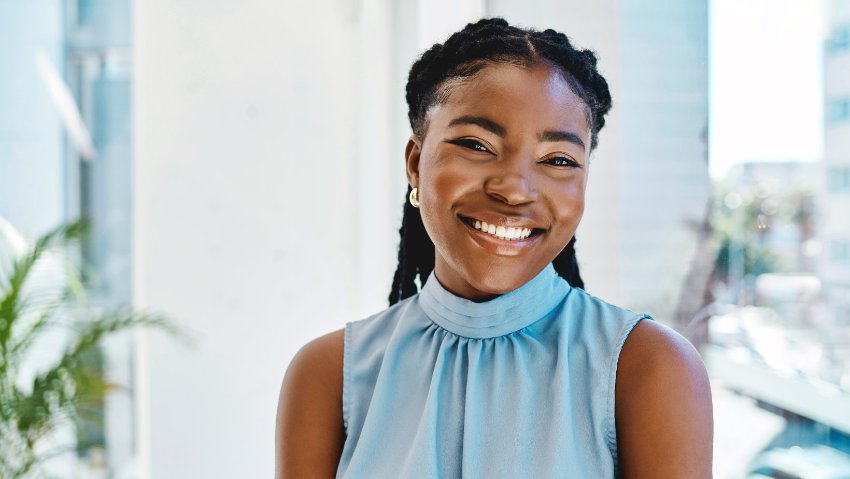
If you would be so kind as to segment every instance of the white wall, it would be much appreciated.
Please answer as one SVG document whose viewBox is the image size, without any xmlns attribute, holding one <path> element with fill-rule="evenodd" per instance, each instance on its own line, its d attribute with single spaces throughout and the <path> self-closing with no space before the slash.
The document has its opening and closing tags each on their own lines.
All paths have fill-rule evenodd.
<svg viewBox="0 0 850 479">
<path fill-rule="evenodd" d="M 141 458 L 150 478 L 181 478 L 270 477 L 273 469 L 274 419 L 279 385 L 289 360 L 301 344 L 356 317 L 358 249 L 357 171 L 383 171 L 382 155 L 371 164 L 358 164 L 357 119 L 358 33 L 353 11 L 346 11 L 342 2 L 321 1 L 302 3 L 295 15 L 290 4 L 258 1 L 224 2 L 152 0 L 135 4 L 135 253 L 135 305 L 165 311 L 196 333 L 197 345 L 191 349 L 155 334 L 144 339 L 140 354 Z M 370 267 L 386 269 L 378 260 Z"/>
</svg>

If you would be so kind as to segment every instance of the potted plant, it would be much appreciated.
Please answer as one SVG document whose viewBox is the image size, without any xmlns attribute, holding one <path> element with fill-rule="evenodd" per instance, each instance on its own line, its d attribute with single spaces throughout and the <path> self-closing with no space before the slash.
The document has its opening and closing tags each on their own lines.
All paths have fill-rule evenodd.
<svg viewBox="0 0 850 479">
<path fill-rule="evenodd" d="M 51 456 L 74 450 L 75 443 L 47 452 L 39 450 L 39 443 L 56 429 L 78 418 L 89 402 L 102 400 L 103 396 L 116 386 L 108 383 L 97 368 L 92 368 L 90 359 L 102 338 L 138 327 L 151 327 L 175 334 L 180 334 L 171 322 L 161 315 L 121 308 L 96 312 L 86 306 L 79 276 L 61 250 L 80 238 L 86 230 L 86 221 L 76 221 L 55 229 L 42 237 L 30 248 L 0 217 L 0 478 L 18 478 L 42 476 L 41 464 Z M 63 346 L 45 365 L 43 358 L 44 348 L 39 349 L 39 341 L 57 330 L 62 330 Z M 43 281 L 44 277 L 58 277 L 64 281 Z M 33 362 L 42 364 L 34 369 Z"/>
</svg>

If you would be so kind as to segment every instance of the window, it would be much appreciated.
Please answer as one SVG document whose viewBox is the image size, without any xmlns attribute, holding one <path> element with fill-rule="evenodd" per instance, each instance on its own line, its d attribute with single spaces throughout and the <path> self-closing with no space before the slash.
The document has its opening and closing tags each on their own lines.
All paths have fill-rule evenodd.
<svg viewBox="0 0 850 479">
<path fill-rule="evenodd" d="M 850 99 L 846 98 L 836 98 L 828 101 L 827 102 L 825 111 L 827 123 L 836 123 L 846 121 L 850 118 Z"/>
<path fill-rule="evenodd" d="M 827 177 L 828 187 L 830 192 L 850 192 L 850 167 L 837 167 L 828 169 Z"/>
<path fill-rule="evenodd" d="M 131 102 L 132 68 L 130 58 L 132 2 L 126 1 L 65 0 L 53 2 L 0 2 L 0 30 L 4 35 L 0 47 L 0 104 L 4 112 L 0 117 L 0 215 L 30 240 L 63 223 L 82 216 L 90 220 L 89 234 L 83 239 L 80 252 L 88 304 L 92 311 L 131 303 L 130 239 L 131 235 Z M 93 396 L 69 437 L 56 451 L 57 460 L 68 464 L 65 476 L 88 477 L 99 468 L 130 471 L 134 460 L 136 427 L 134 416 L 133 337 L 126 333 L 105 343 L 86 359 L 86 367 L 121 387 L 107 395 Z M 55 91 L 68 92 L 74 101 L 58 100 Z M 65 118 L 78 116 L 81 121 L 69 127 Z M 66 449 L 75 442 L 75 450 Z"/>
<path fill-rule="evenodd" d="M 850 77 L 846 69 L 850 54 L 850 2 L 843 0 L 824 2 L 744 2 L 748 8 L 760 5 L 762 17 L 748 15 L 741 1 L 721 0 L 709 2 L 716 13 L 711 94 L 716 107 L 711 109 L 710 158 L 720 163 L 727 161 L 737 166 L 716 177 L 712 227 L 717 251 L 708 289 L 717 312 L 707 320 L 707 346 L 702 350 L 715 386 L 716 437 L 730 437 L 715 444 L 715 477 L 807 478 L 821 475 L 842 477 L 850 468 L 850 422 L 846 421 L 850 394 L 850 344 L 846 336 L 850 287 L 850 229 L 846 219 L 850 192 L 850 148 L 845 131 L 850 125 Z M 806 130 L 804 144 L 820 146 L 791 152 L 792 134 L 776 134 L 781 125 L 768 115 L 755 119 L 760 111 L 771 112 L 769 89 L 790 78 L 809 84 L 808 91 L 816 93 L 787 108 L 810 125 L 822 123 L 823 131 Z M 779 79 L 788 51 L 802 45 L 806 37 L 813 47 L 800 56 L 812 62 Z M 763 127 L 770 133 L 759 139 L 727 128 L 737 118 L 747 118 L 752 128 Z M 779 4 L 796 8 L 783 11 L 783 18 L 795 18 L 794 36 L 786 24 L 763 22 L 764 17 L 778 18 Z M 745 59 L 757 57 L 744 84 L 738 62 L 725 62 L 739 53 Z M 724 433 L 724 424 L 744 424 L 754 425 Z M 744 114 L 744 103 L 735 96 L 745 91 L 751 113 Z M 775 73 L 769 63 L 772 56 L 778 59 Z M 747 403 L 733 401 L 745 398 L 755 404 L 750 410 Z M 741 146 L 725 150 L 726 140 Z M 727 14 L 729 27 L 721 27 Z M 735 35 L 736 24 L 743 33 Z"/>
<path fill-rule="evenodd" d="M 79 27 L 91 26 L 94 14 L 94 7 L 92 0 L 78 0 L 76 3 L 76 25 Z"/>
<path fill-rule="evenodd" d="M 835 28 L 827 39 L 826 42 L 826 50 L 827 54 L 836 54 L 850 49 L 850 24 L 846 24 Z"/>
</svg>

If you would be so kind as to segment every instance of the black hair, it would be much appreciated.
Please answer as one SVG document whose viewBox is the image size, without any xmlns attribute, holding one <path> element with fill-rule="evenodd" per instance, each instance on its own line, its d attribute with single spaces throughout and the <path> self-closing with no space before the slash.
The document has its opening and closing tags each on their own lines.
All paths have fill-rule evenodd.
<svg viewBox="0 0 850 479">
<path fill-rule="evenodd" d="M 549 29 L 542 31 L 511 26 L 502 18 L 490 18 L 467 24 L 463 29 L 453 34 L 442 44 L 435 44 L 421 55 L 411 67 L 406 87 L 409 122 L 414 135 L 422 141 L 427 129 L 427 111 L 431 106 L 445 102 L 451 93 L 452 80 L 468 79 L 490 64 L 511 64 L 526 66 L 544 62 L 557 68 L 575 93 L 587 105 L 587 118 L 591 133 L 591 151 L 597 146 L 598 134 L 605 122 L 604 117 L 611 107 L 611 99 L 607 83 L 597 70 L 597 57 L 592 51 L 575 49 L 565 34 Z M 434 245 L 425 230 L 419 211 L 406 200 L 412 188 L 408 187 L 404 205 L 397 266 L 389 299 L 390 305 L 417 293 L 416 277 L 423 286 L 434 267 L 435 255 Z M 575 236 L 553 261 L 556 272 L 574 287 L 584 288 L 575 255 Z"/>
</svg>

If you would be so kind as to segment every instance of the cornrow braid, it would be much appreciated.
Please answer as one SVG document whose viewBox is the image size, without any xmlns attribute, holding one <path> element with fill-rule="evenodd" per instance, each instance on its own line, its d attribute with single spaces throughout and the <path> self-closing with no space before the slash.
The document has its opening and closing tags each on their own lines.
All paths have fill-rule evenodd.
<svg viewBox="0 0 850 479">
<path fill-rule="evenodd" d="M 435 44 L 423 53 L 411 67 L 405 90 L 410 126 L 415 136 L 423 141 L 427 130 L 427 111 L 433 106 L 446 102 L 456 82 L 472 77 L 488 65 L 509 64 L 528 66 L 543 62 L 557 68 L 573 91 L 586 104 L 586 114 L 591 133 L 590 150 L 596 149 L 599 134 L 605 123 L 605 116 L 611 108 L 612 102 L 607 82 L 598 71 L 596 55 L 592 51 L 576 49 L 564 34 L 551 29 L 541 31 L 511 26 L 504 18 L 485 18 L 468 24 L 461 30 L 453 34 L 443 43 Z M 423 286 L 434 267 L 434 245 L 424 228 L 419 210 L 408 204 L 405 197 L 404 214 L 400 231 L 398 264 L 389 298 L 390 305 L 417 293 L 416 277 Z M 556 272 L 575 287 L 584 288 L 575 254 L 575 238 L 572 239 L 553 261 Z"/>
</svg>

